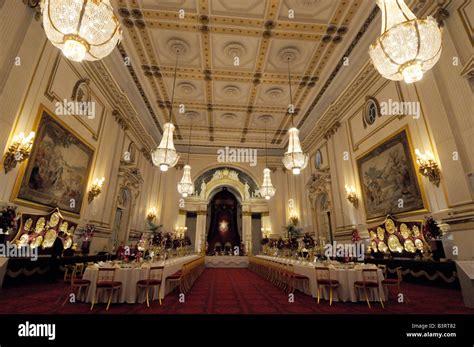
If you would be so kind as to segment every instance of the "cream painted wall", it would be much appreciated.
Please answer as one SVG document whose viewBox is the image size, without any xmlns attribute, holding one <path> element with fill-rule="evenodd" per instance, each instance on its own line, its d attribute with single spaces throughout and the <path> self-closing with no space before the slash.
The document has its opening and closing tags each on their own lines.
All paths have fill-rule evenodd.
<svg viewBox="0 0 474 347">
<path fill-rule="evenodd" d="M 422 152 L 429 150 L 433 152 L 441 170 L 442 179 L 439 189 L 426 178 L 419 177 L 428 212 L 420 212 L 402 219 L 423 219 L 426 215 L 430 215 L 447 224 L 453 238 L 453 244 L 459 248 L 458 259 L 474 259 L 474 186 L 468 175 L 473 172 L 474 150 L 474 106 L 472 90 L 466 71 L 472 71 L 473 54 L 464 23 L 465 9 L 460 10 L 466 1 L 453 1 L 449 8 L 451 15 L 445 23 L 443 38 L 443 54 L 433 70 L 425 74 L 423 80 L 414 84 L 408 85 L 403 82 L 393 82 L 381 78 L 368 62 L 348 85 L 344 92 L 335 99 L 331 106 L 321 118 L 332 119 L 326 123 L 333 125 L 335 118 L 341 123 L 336 132 L 325 139 L 321 137 L 308 148 L 312 159 L 319 148 L 323 154 L 323 159 L 330 167 L 332 196 L 331 207 L 337 240 L 350 240 L 351 229 L 354 225 L 363 231 L 370 225 L 378 224 L 381 220 L 367 222 L 357 168 L 357 158 L 401 129 L 406 127 L 411 138 L 413 150 L 418 147 Z M 364 128 L 362 118 L 365 101 L 367 96 L 375 97 L 381 103 L 389 100 L 419 102 L 421 107 L 421 116 L 417 120 L 410 116 L 383 116 L 377 119 L 374 124 Z M 344 184 L 356 186 L 359 197 L 359 209 L 355 208 L 347 201 Z M 330 127 L 319 131 L 323 135 Z M 348 160 L 343 159 L 346 151 Z M 316 171 L 312 165 L 311 170 Z"/>
<path fill-rule="evenodd" d="M 1 11 L 2 16 L 15 18 L 15 23 L 1 30 L 7 36 L 14 39 L 9 47 L 13 50 L 13 42 L 22 42 L 13 56 L 19 57 L 21 64 L 17 66 L 9 59 L 3 66 L 2 73 L 8 71 L 5 86 L 0 97 L 2 112 L 0 116 L 0 148 L 6 151 L 13 136 L 21 132 L 29 133 L 34 127 L 41 104 L 54 113 L 57 100 L 71 99 L 73 85 L 81 78 L 91 78 L 81 64 L 72 63 L 63 58 L 58 50 L 47 41 L 39 22 L 32 19 L 31 10 L 20 2 L 13 3 Z M 80 216 L 71 219 L 79 223 L 79 227 L 84 227 L 88 222 L 97 226 L 97 231 L 94 236 L 91 249 L 93 253 L 104 248 L 111 250 L 110 238 L 115 214 L 117 196 L 119 191 L 117 174 L 123 154 L 127 150 L 129 142 L 133 141 L 141 148 L 140 141 L 131 131 L 123 129 L 114 119 L 112 112 L 116 107 L 93 81 L 89 84 L 93 93 L 93 100 L 96 104 L 97 119 L 90 120 L 67 116 L 58 117 L 61 123 L 70 128 L 94 149 L 94 153 L 88 187 L 95 177 L 106 177 L 102 193 L 90 204 L 84 199 Z M 149 207 L 157 204 L 158 184 L 160 173 L 138 150 L 135 165 L 140 170 L 143 180 L 138 198 L 130 216 L 130 231 L 140 232 L 144 231 L 146 212 Z M 0 203 L 11 203 L 14 197 L 12 194 L 15 183 L 19 178 L 19 167 L 7 173 L 0 172 Z M 19 204 L 19 212 L 43 213 L 43 211 Z M 25 11 L 28 15 L 17 16 Z"/>
</svg>

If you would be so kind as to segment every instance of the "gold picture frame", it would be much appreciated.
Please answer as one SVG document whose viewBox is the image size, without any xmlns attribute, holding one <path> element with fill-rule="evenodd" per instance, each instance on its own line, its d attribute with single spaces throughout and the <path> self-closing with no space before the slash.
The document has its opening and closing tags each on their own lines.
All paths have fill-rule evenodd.
<svg viewBox="0 0 474 347">
<path fill-rule="evenodd" d="M 361 190 L 361 195 L 364 205 L 365 213 L 367 222 L 374 222 L 385 218 L 389 214 L 398 218 L 408 216 L 421 214 L 429 212 L 429 206 L 419 172 L 416 168 L 416 164 L 414 160 L 415 156 L 409 131 L 408 124 L 376 144 L 360 155 L 356 157 L 357 168 Z M 405 159 L 405 169 L 404 173 L 411 182 L 412 186 L 408 187 L 415 201 L 406 205 L 402 208 L 398 208 L 383 209 L 382 205 L 385 201 L 372 201 L 372 205 L 376 205 L 382 210 L 376 212 L 371 207 L 372 192 L 368 189 L 367 178 L 367 173 L 364 169 L 363 164 L 375 156 L 383 154 L 384 151 L 388 151 L 392 142 L 396 142 L 398 139 L 404 150 L 398 151 L 406 156 L 400 160 Z M 397 200 L 401 197 L 391 195 L 392 199 Z M 380 180 L 387 180 L 387 177 Z M 399 176 L 394 175 L 394 179 Z"/>
<path fill-rule="evenodd" d="M 95 154 L 95 148 L 70 127 L 62 121 L 44 105 L 40 104 L 34 124 L 34 130 L 36 134 L 30 157 L 21 165 L 12 194 L 11 199 L 14 203 L 43 211 L 49 211 L 54 208 L 59 207 L 64 215 L 76 218 L 80 218 L 84 201 L 87 195 L 87 189 L 91 176 L 91 169 Z M 45 189 L 49 187 L 38 187 L 32 184 L 32 171 L 39 172 L 44 169 L 37 161 L 38 151 L 43 150 L 43 153 L 48 152 L 40 147 L 44 140 L 49 134 L 45 127 L 46 123 L 50 127 L 54 127 L 59 134 L 64 134 L 66 138 L 63 142 L 62 146 L 55 143 L 49 137 L 50 147 L 53 142 L 56 157 L 66 151 L 75 146 L 76 150 L 76 154 L 80 154 L 82 159 L 82 166 L 73 168 L 77 171 L 76 177 L 69 182 L 75 183 L 73 187 L 67 185 L 69 181 L 61 179 L 65 176 L 69 178 L 67 171 L 64 175 L 64 167 L 59 165 L 61 174 L 56 175 L 56 193 L 63 193 L 60 197 L 52 196 L 55 190 Z M 74 208 L 69 204 L 65 203 L 64 189 L 67 189 L 69 195 L 78 197 L 75 201 Z M 68 162 L 74 159 L 76 165 L 78 160 L 76 155 L 74 158 L 69 157 Z M 43 175 L 45 180 L 49 182 L 50 179 L 48 171 L 48 175 Z M 51 158 L 45 155 L 46 162 Z M 57 183 L 59 179 L 61 182 Z"/>
</svg>

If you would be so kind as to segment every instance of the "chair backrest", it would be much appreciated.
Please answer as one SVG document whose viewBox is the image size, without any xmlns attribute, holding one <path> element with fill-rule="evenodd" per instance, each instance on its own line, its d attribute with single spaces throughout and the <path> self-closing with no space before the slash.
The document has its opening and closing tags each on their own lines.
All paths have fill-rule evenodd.
<svg viewBox="0 0 474 347">
<path fill-rule="evenodd" d="M 383 264 L 378 264 L 377 267 L 382 270 L 384 277 L 385 278 L 387 278 L 387 266 Z"/>
<path fill-rule="evenodd" d="M 362 269 L 362 279 L 364 283 L 373 282 L 379 282 L 378 271 L 378 269 L 374 268 L 376 269 Z"/>
<path fill-rule="evenodd" d="M 72 276 L 82 276 L 85 269 L 85 267 L 84 263 L 76 263 L 75 266 L 75 274 Z"/>
<path fill-rule="evenodd" d="M 105 281 L 113 281 L 115 277 L 115 268 L 99 268 L 98 270 L 97 283 Z"/>
<path fill-rule="evenodd" d="M 315 267 L 316 275 L 316 279 L 325 279 L 330 280 L 330 269 L 327 267 Z"/>
<path fill-rule="evenodd" d="M 401 283 L 403 279 L 402 270 L 402 268 L 401 267 L 397 267 L 396 269 L 397 279 L 399 283 Z"/>
<path fill-rule="evenodd" d="M 148 275 L 148 280 L 162 280 L 164 270 L 164 266 L 153 266 L 155 267 L 150 267 Z"/>
</svg>

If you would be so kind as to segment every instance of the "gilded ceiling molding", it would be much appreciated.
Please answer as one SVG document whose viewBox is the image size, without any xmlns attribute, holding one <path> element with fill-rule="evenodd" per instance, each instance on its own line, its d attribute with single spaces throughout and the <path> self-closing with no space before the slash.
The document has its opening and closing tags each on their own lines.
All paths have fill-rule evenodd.
<svg viewBox="0 0 474 347">
<path fill-rule="evenodd" d="M 341 124 L 339 121 L 336 121 L 324 134 L 324 138 L 326 141 L 330 139 L 337 131 Z"/>
<path fill-rule="evenodd" d="M 119 124 L 122 129 L 126 130 L 128 129 L 128 125 L 125 119 L 121 113 L 117 110 L 114 110 L 112 113 L 112 115 L 117 123 Z"/>
<path fill-rule="evenodd" d="M 41 0 L 23 0 L 23 3 L 34 10 L 34 19 L 38 21 L 40 20 L 41 16 Z"/>
<path fill-rule="evenodd" d="M 119 111 L 124 119 L 126 118 L 122 115 L 127 115 L 126 122 L 128 129 L 132 132 L 143 147 L 148 148 L 154 148 L 158 145 L 139 120 L 135 109 L 129 100 L 127 95 L 123 93 L 121 89 L 111 75 L 109 71 L 102 61 L 97 61 L 92 63 L 88 62 L 83 63 L 83 66 L 89 77 L 93 80 L 109 103 L 116 106 L 115 110 Z"/>
</svg>

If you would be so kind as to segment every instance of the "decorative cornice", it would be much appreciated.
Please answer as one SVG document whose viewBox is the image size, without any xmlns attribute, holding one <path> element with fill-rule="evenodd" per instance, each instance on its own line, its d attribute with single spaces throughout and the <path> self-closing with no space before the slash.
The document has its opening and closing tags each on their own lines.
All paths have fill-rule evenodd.
<svg viewBox="0 0 474 347">
<path fill-rule="evenodd" d="M 128 125 L 125 119 L 121 113 L 117 110 L 113 110 L 112 114 L 116 122 L 119 124 L 122 129 L 126 130 L 128 129 Z"/>
<path fill-rule="evenodd" d="M 40 20 L 41 16 L 41 4 L 40 6 L 41 0 L 23 0 L 23 3 L 34 10 L 35 16 L 34 14 L 34 19 L 38 21 Z"/>
<path fill-rule="evenodd" d="M 324 137 L 326 141 L 334 135 L 337 131 L 337 130 L 341 125 L 342 124 L 338 121 L 336 121 L 336 122 L 332 124 L 328 130 L 324 133 Z"/>
</svg>

